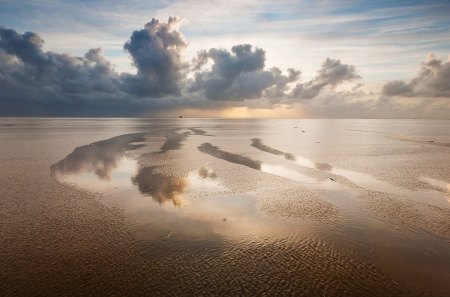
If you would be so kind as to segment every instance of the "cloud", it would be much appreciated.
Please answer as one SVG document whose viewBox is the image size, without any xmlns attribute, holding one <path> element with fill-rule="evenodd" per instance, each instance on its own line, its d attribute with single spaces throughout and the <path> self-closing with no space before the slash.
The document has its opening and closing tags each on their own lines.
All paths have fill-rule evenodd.
<svg viewBox="0 0 450 297">
<path fill-rule="evenodd" d="M 2 67 L 1 72 L 3 82 L 7 81 L 10 85 L 19 87 L 21 85 L 26 88 L 31 88 L 35 91 L 46 94 L 53 91 L 68 95 L 81 94 L 96 92 L 116 92 L 118 84 L 117 82 L 118 76 L 113 70 L 111 64 L 102 57 L 100 49 L 92 49 L 87 52 L 84 58 L 76 57 L 66 54 L 58 54 L 50 52 L 44 52 L 42 49 L 44 42 L 37 34 L 28 32 L 20 34 L 12 30 L 0 28 L 0 52 L 3 52 L 2 56 L 2 64 L 7 67 Z"/>
<path fill-rule="evenodd" d="M 92 48 L 82 57 L 63 54 L 43 50 L 44 40 L 35 33 L 28 32 L 21 34 L 11 29 L 0 28 L 0 105 L 3 115 L 134 115 L 158 109 L 208 106 L 214 101 L 216 106 L 232 106 L 236 103 L 252 99 L 254 106 L 277 103 L 293 94 L 299 98 L 314 98 L 327 86 L 333 87 L 346 80 L 350 80 L 357 77 L 353 66 L 343 64 L 338 60 L 326 59 L 314 80 L 295 86 L 294 91 L 292 85 L 299 80 L 301 71 L 289 68 L 285 74 L 278 67 L 265 68 L 266 54 L 264 50 L 248 44 L 235 45 L 230 50 L 218 48 L 203 50 L 189 63 L 183 61 L 182 56 L 183 51 L 188 45 L 178 27 L 180 20 L 171 16 L 166 23 L 153 19 L 145 25 L 143 29 L 135 30 L 123 47 L 130 56 L 137 70 L 137 74 L 117 73 L 110 62 L 103 57 L 101 48 Z"/>
<path fill-rule="evenodd" d="M 209 99 L 214 100 L 221 100 L 240 101 L 247 99 L 266 97 L 280 97 L 285 96 L 288 89 L 288 84 L 297 81 L 301 72 L 293 69 L 288 69 L 287 75 L 284 75 L 280 69 L 275 67 L 269 69 L 265 69 L 265 51 L 259 48 L 255 48 L 249 44 L 242 44 L 231 47 L 231 51 L 213 48 L 208 51 L 203 50 L 199 52 L 192 62 L 192 68 L 195 72 L 195 76 L 188 89 L 189 92 L 198 96 L 204 96 Z M 211 69 L 200 71 L 207 64 L 209 60 L 213 63 Z"/>
<path fill-rule="evenodd" d="M 296 85 L 291 94 L 292 97 L 304 99 L 310 99 L 316 97 L 325 87 L 329 87 L 334 88 L 339 84 L 345 81 L 349 81 L 361 78 L 356 71 L 355 66 L 344 64 L 339 60 L 327 58 L 323 63 L 321 68 L 315 78 L 308 82 Z"/>
<path fill-rule="evenodd" d="M 224 49 L 217 49 L 213 48 L 208 51 L 200 51 L 193 63 L 193 69 L 201 70 L 207 63 L 210 58 L 213 63 L 211 70 L 199 71 L 195 73 L 195 77 L 188 90 L 191 94 L 193 93 L 199 96 L 204 96 L 209 99 L 216 100 L 237 100 L 258 97 L 262 96 L 262 91 L 271 84 L 271 73 L 263 70 L 265 63 L 265 53 L 262 49 L 254 48 L 249 44 L 243 44 L 232 47 L 231 52 Z"/>
<path fill-rule="evenodd" d="M 137 69 L 137 75 L 124 75 L 124 79 L 127 85 L 127 90 L 140 96 L 146 96 L 161 97 L 167 95 L 178 95 L 180 92 L 180 82 L 183 77 L 183 69 L 187 67 L 181 60 L 181 52 L 187 45 L 182 34 L 176 29 L 180 20 L 174 17 L 170 17 L 167 23 L 161 23 L 157 20 L 153 19 L 145 25 L 144 29 L 134 31 L 131 36 L 129 41 L 125 43 L 124 48 L 131 56 L 134 63 Z"/>
<path fill-rule="evenodd" d="M 271 69 L 274 80 L 274 85 L 269 88 L 265 90 L 265 97 L 276 98 L 286 96 L 287 92 L 289 89 L 289 84 L 298 80 L 300 76 L 301 72 L 297 70 L 290 68 L 287 70 L 288 74 L 283 76 L 281 69 L 275 67 Z"/>
<path fill-rule="evenodd" d="M 22 108 L 30 107 L 34 104 L 59 103 L 96 96 L 100 94 L 116 94 L 120 85 L 118 76 L 113 70 L 111 64 L 102 57 L 100 49 L 90 49 L 85 57 L 76 57 L 66 54 L 59 54 L 51 52 L 44 52 L 42 49 L 44 42 L 37 34 L 28 32 L 20 34 L 13 30 L 0 28 L 0 84 L 0 106 L 7 109 L 16 108 L 23 104 Z"/>
<path fill-rule="evenodd" d="M 388 96 L 407 95 L 412 95 L 413 93 L 412 87 L 408 84 L 402 81 L 395 80 L 387 83 L 383 86 L 382 93 L 383 94 Z"/>
<path fill-rule="evenodd" d="M 420 98 L 411 98 L 408 100 L 398 97 L 392 97 L 360 91 L 340 91 L 330 90 L 319 95 L 313 100 L 303 100 L 294 104 L 292 108 L 296 108 L 300 110 L 309 117 L 316 118 L 448 118 L 450 110 L 450 104 L 447 99 L 438 98 L 434 99 Z"/>
<path fill-rule="evenodd" d="M 175 106 L 180 103 L 179 92 L 179 84 L 182 79 L 182 64 L 180 60 L 180 52 L 186 44 L 181 34 L 176 30 L 177 18 L 169 18 L 168 23 L 159 23 L 156 19 L 149 22 L 143 30 L 135 31 L 124 47 L 131 55 L 135 65 L 138 69 L 137 74 L 118 74 L 104 57 L 100 48 L 90 49 L 82 58 L 68 54 L 61 54 L 43 50 L 44 40 L 35 33 L 28 32 L 21 34 L 12 29 L 0 28 L 0 110 L 3 115 L 105 115 L 109 116 L 124 115 L 135 115 L 147 111 Z M 159 97 L 173 95 L 165 100 L 158 100 Z"/>
<path fill-rule="evenodd" d="M 434 54 L 430 54 L 425 62 L 423 62 L 417 76 L 408 82 L 398 81 L 391 81 L 384 85 L 382 89 L 382 94 L 389 96 L 421 97 L 443 97 L 450 98 L 450 61 L 444 62 L 436 57 Z"/>
</svg>

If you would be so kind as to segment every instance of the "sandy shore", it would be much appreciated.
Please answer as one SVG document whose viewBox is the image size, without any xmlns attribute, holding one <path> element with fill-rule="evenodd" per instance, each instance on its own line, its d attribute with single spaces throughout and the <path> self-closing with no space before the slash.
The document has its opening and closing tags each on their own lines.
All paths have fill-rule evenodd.
<svg viewBox="0 0 450 297">
<path fill-rule="evenodd" d="M 393 254 L 385 260 L 382 252 L 372 255 L 372 251 L 354 252 L 358 246 L 352 246 L 348 249 L 335 247 L 327 234 L 321 239 L 319 234 L 299 233 L 298 238 L 257 240 L 241 237 L 238 243 L 227 237 L 210 237 L 211 242 L 219 242 L 217 246 L 201 242 L 193 249 L 172 250 L 173 246 L 161 241 L 148 248 L 138 241 L 126 221 L 124 210 L 110 203 L 104 203 L 106 197 L 59 182 L 50 174 L 50 167 L 67 156 L 75 148 L 126 133 L 142 131 L 142 128 L 110 129 L 86 129 L 82 131 L 48 127 L 44 129 L 21 129 L 0 132 L 0 219 L 0 231 L 1 242 L 0 259 L 0 296 L 84 296 L 215 295 L 263 295 L 338 296 L 421 296 L 432 294 L 439 296 L 447 290 L 441 279 L 433 292 L 428 286 L 432 280 L 427 280 L 418 287 L 386 271 Z M 233 172 L 235 165 L 211 158 L 209 165 L 224 168 L 217 171 L 219 176 L 229 181 L 229 187 L 233 188 L 233 179 L 242 180 L 254 174 L 253 185 L 250 177 L 240 189 L 261 197 L 258 206 L 263 212 L 284 217 L 297 216 L 319 222 L 326 228 L 339 230 L 342 214 L 338 207 L 317 198 L 310 189 L 295 186 L 294 182 L 278 177 L 281 187 L 266 188 L 279 196 L 272 197 L 260 186 L 274 179 L 263 172 L 245 167 L 240 175 Z M 448 234 L 444 211 L 438 220 L 412 215 L 417 210 L 412 206 L 399 204 L 375 193 L 372 198 L 365 192 L 359 195 L 363 206 L 388 222 L 414 230 L 427 229 L 445 238 Z M 170 155 L 151 155 L 164 163 L 165 159 L 186 159 L 182 152 L 174 150 Z M 155 148 L 162 145 L 163 135 L 155 140 Z M 297 199 L 292 191 L 302 193 L 303 199 Z M 149 165 L 155 165 L 156 160 L 152 163 L 149 154 L 146 159 Z M 193 147 L 197 146 L 196 137 L 191 137 Z M 195 158 L 190 157 L 189 162 L 195 163 Z M 414 225 L 415 218 L 423 218 Z M 400 218 L 395 214 L 404 211 Z M 358 244 L 350 240 L 350 245 Z"/>
<path fill-rule="evenodd" d="M 92 194 L 59 183 L 50 176 L 49 166 L 72 150 L 74 145 L 79 145 L 99 139 L 94 135 L 81 138 L 75 135 L 63 138 L 59 135 L 40 137 L 27 134 L 20 136 L 1 135 L 0 160 L 0 216 L 1 220 L 0 229 L 1 244 L 0 257 L 0 295 L 5 296 L 121 295 L 142 290 L 145 279 L 145 263 L 137 253 L 134 247 L 134 242 L 128 233 L 120 210 L 105 206 Z"/>
</svg>

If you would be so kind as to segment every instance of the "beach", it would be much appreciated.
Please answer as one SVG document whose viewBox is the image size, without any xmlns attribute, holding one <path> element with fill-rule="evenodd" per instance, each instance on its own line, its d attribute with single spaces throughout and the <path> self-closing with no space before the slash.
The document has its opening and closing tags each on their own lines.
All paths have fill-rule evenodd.
<svg viewBox="0 0 450 297">
<path fill-rule="evenodd" d="M 0 292 L 1 296 L 152 295 L 265 295 L 332 296 L 444 296 L 450 291 L 450 144 L 449 120 L 331 120 L 115 119 L 1 118 L 0 123 L 0 219 L 1 252 Z"/>
</svg>

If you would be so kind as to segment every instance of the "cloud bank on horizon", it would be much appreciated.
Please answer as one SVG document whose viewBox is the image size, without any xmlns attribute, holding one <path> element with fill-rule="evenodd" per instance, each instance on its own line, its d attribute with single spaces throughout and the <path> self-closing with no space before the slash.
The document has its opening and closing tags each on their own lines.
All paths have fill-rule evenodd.
<svg viewBox="0 0 450 297">
<path fill-rule="evenodd" d="M 449 61 L 444 62 L 438 58 L 434 54 L 430 54 L 425 62 L 423 62 L 417 76 L 406 83 L 403 81 L 392 81 L 383 86 L 383 94 L 390 96 L 397 96 L 401 95 L 411 97 L 425 96 L 432 97 L 441 97 L 450 98 L 450 55 L 449 57 Z"/>
<path fill-rule="evenodd" d="M 258 109 L 276 109 L 281 106 L 288 109 L 299 110 L 299 114 L 315 117 L 409 117 L 450 118 L 450 61 L 444 61 L 432 53 L 410 79 L 388 80 L 376 90 L 368 91 L 364 89 L 366 82 L 358 67 L 346 63 L 338 58 L 324 56 L 321 64 L 315 74 L 306 78 L 301 69 L 287 68 L 268 64 L 267 52 L 262 48 L 248 43 L 237 43 L 227 48 L 220 46 L 198 50 L 192 59 L 187 59 L 186 51 L 191 45 L 180 29 L 180 18 L 170 17 L 166 23 L 153 18 L 140 29 L 134 30 L 128 39 L 123 41 L 122 49 L 130 58 L 135 72 L 118 72 L 111 61 L 103 53 L 101 48 L 91 48 L 82 56 L 45 50 L 43 37 L 33 32 L 20 32 L 0 26 L 0 115 L 7 116 L 35 115 L 54 116 L 138 116 L 153 115 L 165 110 L 218 110 L 233 107 L 244 107 Z"/>
<path fill-rule="evenodd" d="M 235 45 L 230 50 L 213 48 L 199 52 L 197 57 L 191 62 L 182 62 L 182 52 L 188 44 L 177 27 L 179 20 L 171 16 L 166 24 L 153 19 L 142 28 L 133 32 L 130 38 L 124 45 L 124 50 L 129 53 L 137 70 L 137 74 L 123 73 L 119 74 L 102 55 L 100 48 L 91 49 L 82 57 L 43 51 L 44 40 L 37 34 L 31 32 L 19 33 L 12 29 L 0 28 L 0 104 L 4 113 L 21 114 L 38 109 L 38 113 L 63 114 L 85 113 L 87 108 L 93 114 L 136 113 L 144 107 L 150 110 L 164 108 L 210 106 L 219 100 L 221 106 L 233 105 L 237 101 L 265 99 L 288 102 L 305 99 L 313 99 L 325 88 L 333 89 L 342 82 L 355 80 L 360 78 L 354 66 L 344 64 L 339 60 L 327 58 L 314 79 L 304 82 L 299 82 L 301 72 L 290 68 L 285 75 L 279 68 L 274 67 L 269 69 L 265 67 L 265 51 L 248 44 Z M 208 61 L 212 63 L 211 67 L 207 68 Z"/>
</svg>

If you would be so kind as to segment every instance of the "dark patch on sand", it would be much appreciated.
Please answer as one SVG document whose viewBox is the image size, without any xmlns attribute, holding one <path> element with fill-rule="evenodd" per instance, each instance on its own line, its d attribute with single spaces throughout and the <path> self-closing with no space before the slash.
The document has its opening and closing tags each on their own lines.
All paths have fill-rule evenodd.
<svg viewBox="0 0 450 297">
<path fill-rule="evenodd" d="M 165 142 L 160 149 L 160 153 L 164 153 L 171 150 L 178 150 L 182 147 L 183 141 L 184 143 L 187 139 L 189 135 L 213 136 L 213 135 L 206 134 L 207 132 L 203 130 L 196 128 L 185 128 L 187 129 L 191 131 L 192 132 L 187 132 L 179 133 L 175 132 L 183 128 L 179 128 L 167 131 L 166 136 L 166 140 Z"/>
<path fill-rule="evenodd" d="M 177 150 L 181 148 L 182 144 L 187 138 L 190 133 L 191 132 L 185 132 L 180 134 L 176 132 L 177 128 L 176 130 L 171 130 L 167 131 L 166 135 L 166 139 L 165 143 L 161 146 L 160 151 L 160 153 L 164 153 L 170 150 Z"/>
<path fill-rule="evenodd" d="M 192 131 L 194 135 L 208 136 L 212 136 L 214 135 L 208 134 L 207 133 L 207 132 L 203 130 L 196 128 L 190 128 L 188 129 Z"/>
<path fill-rule="evenodd" d="M 288 160 L 295 161 L 296 161 L 296 157 L 291 153 L 284 152 L 263 144 L 262 140 L 258 138 L 254 138 L 250 140 L 252 141 L 252 142 L 251 146 L 256 148 L 262 151 L 276 155 L 281 156 Z M 332 166 L 326 163 L 314 162 L 314 167 L 319 170 L 326 171 L 331 171 L 332 167 Z"/>
<path fill-rule="evenodd" d="M 268 146 L 262 143 L 262 140 L 258 138 L 253 138 L 252 140 L 251 138 L 252 144 L 250 145 L 262 151 L 270 153 L 276 155 L 283 156 L 285 159 L 290 160 L 295 160 L 295 156 L 289 153 L 286 153 Z"/>
<path fill-rule="evenodd" d="M 225 160 L 229 162 L 246 166 L 254 169 L 261 170 L 261 162 L 256 160 L 251 159 L 240 155 L 227 152 L 220 149 L 216 146 L 214 146 L 209 143 L 204 143 L 198 147 L 198 150 L 206 154 L 208 154 L 219 159 Z"/>
<path fill-rule="evenodd" d="M 326 163 L 315 162 L 315 168 L 323 171 L 331 171 L 332 167 L 332 166 Z"/>
<path fill-rule="evenodd" d="M 389 136 L 386 138 L 408 142 L 416 143 L 425 144 L 443 147 L 450 147 L 450 143 L 443 142 L 439 142 L 432 140 L 426 140 L 414 138 L 408 136 L 400 135 L 391 135 L 393 136 Z"/>
</svg>

